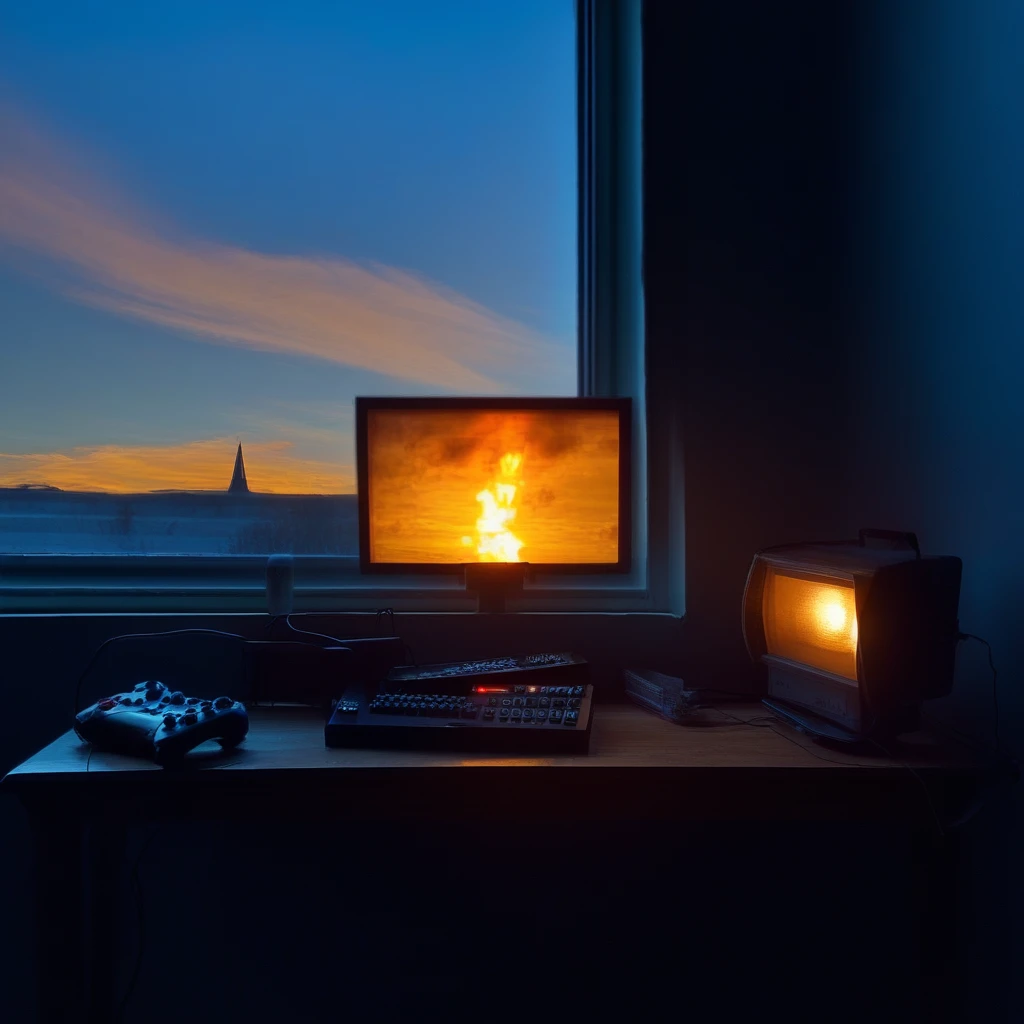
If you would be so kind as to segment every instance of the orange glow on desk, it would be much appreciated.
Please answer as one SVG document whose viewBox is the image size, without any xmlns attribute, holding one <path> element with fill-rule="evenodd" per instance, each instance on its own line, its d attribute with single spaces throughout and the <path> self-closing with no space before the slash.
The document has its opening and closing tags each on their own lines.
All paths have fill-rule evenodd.
<svg viewBox="0 0 1024 1024">
<path fill-rule="evenodd" d="M 769 654 L 836 674 L 851 679 L 857 679 L 856 658 L 858 631 L 853 582 L 833 579 L 814 579 L 787 575 L 769 567 L 763 599 L 764 628 Z"/>
</svg>

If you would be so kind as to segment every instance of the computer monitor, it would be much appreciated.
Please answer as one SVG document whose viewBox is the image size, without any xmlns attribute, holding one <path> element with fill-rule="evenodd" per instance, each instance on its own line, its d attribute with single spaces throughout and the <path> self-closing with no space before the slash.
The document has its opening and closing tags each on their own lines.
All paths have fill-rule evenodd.
<svg viewBox="0 0 1024 1024">
<path fill-rule="evenodd" d="M 356 398 L 356 434 L 361 567 L 364 572 L 460 572 L 470 565 L 523 563 L 559 572 L 628 571 L 630 563 L 630 399 L 593 398 L 362 398 Z"/>
</svg>

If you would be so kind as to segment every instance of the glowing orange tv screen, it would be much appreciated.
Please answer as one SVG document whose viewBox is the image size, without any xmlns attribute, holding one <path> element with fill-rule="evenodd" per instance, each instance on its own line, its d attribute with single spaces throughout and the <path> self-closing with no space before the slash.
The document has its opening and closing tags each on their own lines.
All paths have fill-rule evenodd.
<svg viewBox="0 0 1024 1024">
<path fill-rule="evenodd" d="M 357 406 L 361 532 L 361 553 L 367 565 L 459 565 L 470 562 L 523 562 L 556 565 L 621 565 L 623 558 L 625 439 L 629 427 L 623 401 L 588 399 L 358 399 Z"/>
</svg>

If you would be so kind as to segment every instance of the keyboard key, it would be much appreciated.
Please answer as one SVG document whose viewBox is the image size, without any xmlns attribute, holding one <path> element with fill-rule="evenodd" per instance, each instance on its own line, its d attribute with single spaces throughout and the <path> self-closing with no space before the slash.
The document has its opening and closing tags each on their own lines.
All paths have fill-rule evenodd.
<svg viewBox="0 0 1024 1024">
<path fill-rule="evenodd" d="M 510 712 L 508 708 L 502 708 L 499 713 L 500 718 L 503 720 L 507 720 L 509 718 Z"/>
<path fill-rule="evenodd" d="M 562 711 L 556 709 L 552 709 L 549 714 L 549 720 L 553 723 L 560 723 L 562 719 Z"/>
<path fill-rule="evenodd" d="M 534 697 L 528 697 L 526 701 L 526 706 L 532 708 L 536 708 L 538 705 L 538 698 Z"/>
<path fill-rule="evenodd" d="M 565 711 L 564 720 L 563 724 L 569 726 L 574 726 L 577 724 L 579 713 L 575 711 Z"/>
<path fill-rule="evenodd" d="M 540 697 L 539 700 L 539 706 L 542 708 L 548 708 L 550 705 L 550 699 L 547 697 Z"/>
<path fill-rule="evenodd" d="M 536 715 L 536 719 L 540 721 L 546 720 L 548 714 L 547 710 L 543 709 L 537 709 Z"/>
<path fill-rule="evenodd" d="M 524 720 L 533 720 L 535 712 L 531 709 L 528 708 L 522 712 L 522 716 Z"/>
<path fill-rule="evenodd" d="M 514 721 L 521 720 L 523 713 L 520 709 L 512 709 L 511 716 Z"/>
</svg>

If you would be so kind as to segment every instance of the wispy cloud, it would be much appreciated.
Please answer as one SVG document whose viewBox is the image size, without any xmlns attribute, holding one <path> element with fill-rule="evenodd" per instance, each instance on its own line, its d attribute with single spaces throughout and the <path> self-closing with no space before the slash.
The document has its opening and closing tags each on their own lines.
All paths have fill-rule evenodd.
<svg viewBox="0 0 1024 1024">
<path fill-rule="evenodd" d="M 458 293 L 403 270 L 340 258 L 266 254 L 181 236 L 138 209 L 85 170 L 81 159 L 9 106 L 0 105 L 0 241 L 45 257 L 54 285 L 81 302 L 122 315 L 184 331 L 209 341 L 314 357 L 444 389 L 491 393 L 526 387 L 543 393 L 564 376 L 571 353 L 514 321 L 498 315 Z"/>
<path fill-rule="evenodd" d="M 22 454 L 0 454 L 0 487 L 42 483 L 68 490 L 131 493 L 168 489 L 225 491 L 230 481 L 236 443 L 234 438 L 220 438 L 166 446 L 118 446 L 79 447 L 64 451 Z M 290 441 L 272 441 L 242 444 L 248 482 L 252 491 L 274 493 L 348 493 L 356 490 L 352 465 L 300 456 Z"/>
</svg>

